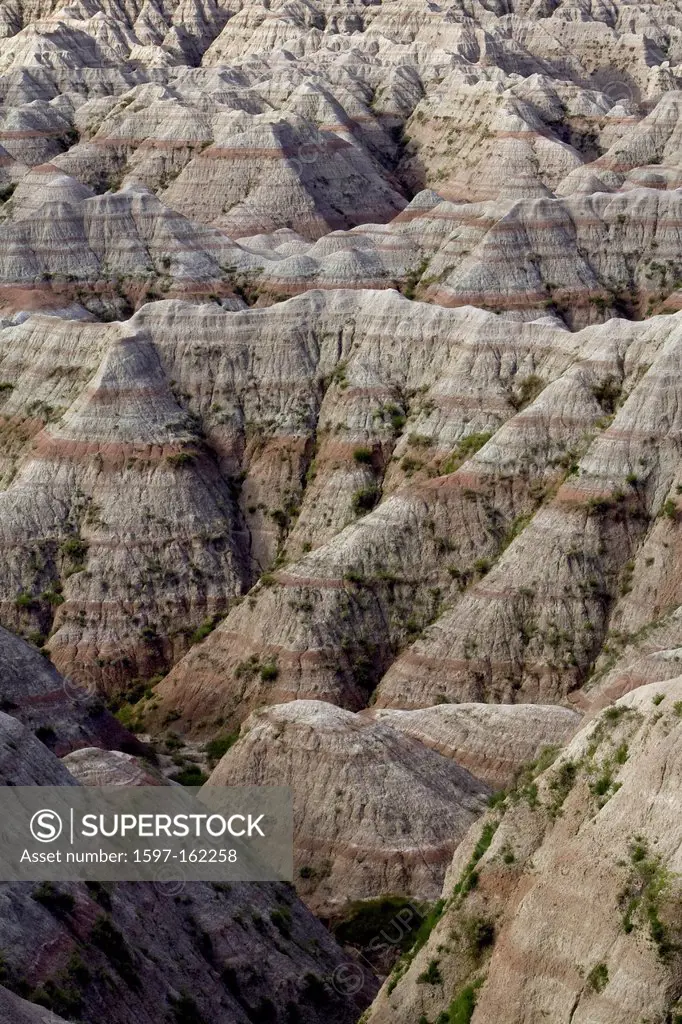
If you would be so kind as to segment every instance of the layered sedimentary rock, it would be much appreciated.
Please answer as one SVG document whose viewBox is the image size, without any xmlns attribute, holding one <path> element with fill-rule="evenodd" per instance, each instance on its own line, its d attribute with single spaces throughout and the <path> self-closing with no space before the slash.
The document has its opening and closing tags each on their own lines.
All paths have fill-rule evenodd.
<svg viewBox="0 0 682 1024">
<path fill-rule="evenodd" d="M 297 795 L 297 886 L 313 907 L 337 916 L 353 897 L 436 897 L 447 859 L 493 789 L 517 787 L 457 848 L 435 932 L 389 982 L 370 1016 L 398 1022 L 587 1020 L 600 1023 L 677 1017 L 674 786 L 679 671 L 680 395 L 680 117 L 682 89 L 682 4 L 583 0 L 489 0 L 269 3 L 11 0 L 0 11 L 0 621 L 0 653 L 4 781 L 77 778 L 86 784 L 163 781 L 135 741 L 103 708 L 96 691 L 192 778 L 233 743 L 213 779 L 292 781 Z M 2 984 L 69 1019 L 271 1021 L 354 1021 L 374 983 L 354 1001 L 345 958 L 286 888 L 193 888 L 174 901 L 152 889 L 74 890 L 46 903 L 25 890 L 3 889 Z M 551 769 L 549 755 L 602 708 Z M 120 952 L 112 961 L 94 939 L 105 931 Z M 16 1020 L 33 1011 L 0 989 Z M 571 889 L 584 895 L 576 916 Z"/>
<path fill-rule="evenodd" d="M 454 705 L 443 704 L 420 710 L 370 710 L 362 714 L 411 736 L 452 760 L 495 789 L 502 789 L 512 784 L 519 771 L 546 749 L 563 746 L 580 726 L 581 716 L 568 708 L 524 704 L 514 705 L 466 704 Z"/>
<path fill-rule="evenodd" d="M 204 730 L 214 716 L 243 718 L 247 708 L 288 698 L 318 696 L 357 709 L 376 685 L 379 706 L 426 707 L 440 700 L 557 700 L 583 683 L 598 653 L 633 557 L 650 530 L 661 530 L 655 518 L 666 505 L 677 474 L 676 433 L 668 412 L 679 328 L 675 316 L 633 326 L 620 321 L 573 335 L 546 321 L 525 325 L 453 310 L 451 324 L 469 325 L 466 346 L 451 348 L 448 364 L 438 364 L 440 380 L 405 404 L 392 403 L 391 422 L 401 430 L 389 464 L 371 433 L 356 434 L 349 454 L 358 485 L 359 520 L 299 560 L 270 576 L 157 688 L 164 707 Z M 365 400 L 354 375 L 366 373 L 360 350 L 343 365 L 342 403 Z M 318 498 L 324 448 L 319 446 L 314 478 L 300 507 L 294 538 Z M 411 360 L 393 395 L 418 386 L 413 371 L 428 388 L 428 363 Z M 382 482 L 385 500 L 367 515 L 360 502 L 376 503 Z M 418 307 L 431 333 L 436 323 L 429 307 Z M 392 355 L 399 351 L 401 332 L 393 329 Z M 506 362 L 495 357 L 503 334 Z M 385 297 L 384 317 L 395 300 Z M 480 388 L 496 399 L 487 405 Z M 479 333 L 472 346 L 471 323 Z M 656 421 L 663 431 L 656 442 Z"/>
<path fill-rule="evenodd" d="M 153 786 L 167 784 L 160 771 L 130 754 L 114 750 L 105 750 L 95 747 L 86 747 L 70 753 L 62 757 L 62 762 L 69 772 L 82 786 Z"/>
<path fill-rule="evenodd" d="M 376 987 L 369 973 L 351 992 L 333 982 L 348 969 L 348 958 L 299 900 L 291 887 L 281 884 L 221 884 L 169 882 L 161 871 L 156 882 L 143 884 L 21 883 L 0 885 L 0 944 L 3 950 L 3 987 L 0 991 L 0 1017 L 9 1024 L 59 1021 L 62 1017 L 100 1024 L 104 1018 L 117 1024 L 155 1023 L 162 1019 L 212 1019 L 223 1024 L 245 1024 L 260 1015 L 275 1020 L 290 1018 L 353 1024 Z M 93 751 L 72 753 L 61 761 L 13 717 L 0 713 L 0 780 L 3 785 L 76 785 L 76 779 L 92 785 L 92 773 L 84 773 L 84 758 L 93 766 Z M 100 752 L 100 765 L 105 765 L 106 777 L 97 784 L 139 784 L 139 778 L 123 778 L 121 765 L 112 769 L 115 752 Z M 64 766 L 75 767 L 75 778 Z"/>
<path fill-rule="evenodd" d="M 674 810 L 680 769 L 679 743 L 682 684 L 678 679 L 641 687 L 605 711 L 578 734 L 552 766 L 528 771 L 501 808 L 476 825 L 457 852 L 444 887 L 436 923 L 426 942 L 400 963 L 366 1018 L 370 1022 L 428 1020 L 466 1010 L 473 1024 L 499 1019 L 512 1024 L 543 1019 L 628 1022 L 645 1017 L 664 1018 L 679 1012 L 679 828 Z"/>
<path fill-rule="evenodd" d="M 377 683 L 379 706 L 424 707 L 443 699 L 558 699 L 583 684 L 610 629 L 626 616 L 636 558 L 642 587 L 659 572 L 653 551 L 675 535 L 676 435 L 671 410 L 676 380 L 677 316 L 634 325 L 621 320 L 573 334 L 548 318 L 529 324 L 505 321 L 488 313 L 412 304 L 394 293 L 313 293 L 269 309 L 238 312 L 173 303 L 148 306 L 124 327 L 35 318 L 5 331 L 6 473 L 17 471 L 2 500 L 11 571 L 4 578 L 6 623 L 31 635 L 53 633 L 48 645 L 58 666 L 76 678 L 119 689 L 131 677 L 150 679 L 202 637 L 262 570 L 277 569 L 160 685 L 158 720 L 171 713 L 206 731 L 261 704 L 312 695 L 360 709 Z M 469 637 L 468 620 L 493 641 L 497 629 L 506 658 L 480 659 Z M 524 553 L 527 547 L 558 551 L 565 582 L 545 561 L 546 585 Z M 643 594 L 638 623 L 657 617 L 662 600 Z M 71 371 L 55 380 L 52 365 L 67 350 Z M 508 609 L 512 608 L 516 649 L 509 655 Z M 123 505 L 112 498 L 117 493 L 139 493 L 140 499 Z M 267 353 L 286 336 L 286 347 L 273 363 Z M 215 382 L 209 391 L 198 377 L 200 364 Z M 563 587 L 554 612 L 546 595 Z"/>
<path fill-rule="evenodd" d="M 226 1024 L 245 1024 L 258 1014 L 269 1014 L 274 1021 L 296 1013 L 308 1021 L 355 1022 L 375 985 L 368 974 L 362 991 L 350 997 L 333 986 L 334 971 L 343 972 L 349 961 L 324 928 L 300 902 L 291 888 L 268 884 L 220 887 L 198 882 L 181 887 L 162 881 L 156 884 L 120 884 L 115 887 L 56 884 L 52 887 L 4 885 L 0 888 L 3 947 L 6 951 L 4 985 L 40 1005 L 45 1020 L 52 1020 L 45 1007 L 94 1024 L 105 1018 L 118 1024 L 140 1021 L 151 1024 L 177 1015 L 176 1010 Z"/>
<path fill-rule="evenodd" d="M 5 785 L 31 786 L 36 785 L 76 785 L 69 772 L 49 751 L 46 746 L 18 721 L 4 712 L 0 712 L 0 784 Z"/>
<path fill-rule="evenodd" d="M 8 421 L 8 435 L 17 421 L 27 423 L 27 434 L 38 432 L 11 485 L 0 497 L 6 503 L 4 545 L 8 552 L 5 582 L 10 620 L 54 633 L 51 643 L 57 665 L 85 681 L 149 677 L 167 662 L 176 641 L 169 633 L 180 625 L 195 628 L 205 619 L 224 610 L 249 576 L 243 553 L 236 549 L 234 498 L 227 479 L 220 472 L 213 453 L 206 449 L 188 412 L 180 406 L 149 337 L 112 328 L 110 338 L 76 335 L 70 356 L 71 369 L 56 387 L 66 399 L 62 416 L 36 392 L 36 370 L 55 401 L 53 359 L 60 339 L 54 328 L 70 326 L 45 319 L 34 336 L 42 366 L 24 364 L 32 382 L 34 416 L 32 425 L 21 413 Z M 19 399 L 19 383 L 5 402 L 5 410 Z M 130 556 L 122 562 L 119 536 Z M 186 604 L 179 623 L 177 598 Z M 7 360 L 17 358 L 8 348 Z"/>
<path fill-rule="evenodd" d="M 523 5 L 463 3 L 425 11 L 411 3 L 375 4 L 360 10 L 332 4 L 227 10 L 222 4 L 96 9 L 87 2 L 61 9 L 18 4 L 7 15 L 0 50 L 6 105 L 0 124 L 4 232 L 11 254 L 29 248 L 30 258 L 0 267 L 5 283 L 83 299 L 96 315 L 120 315 L 149 294 L 230 294 L 243 273 L 254 274 L 262 302 L 310 287 L 368 286 L 424 278 L 424 294 L 449 304 L 473 301 L 516 312 L 550 306 L 579 325 L 619 310 L 656 308 L 677 290 L 675 190 L 678 180 L 680 10 L 630 4 L 622 11 L 589 4 L 578 16 L 560 4 L 540 12 Z M 406 261 L 390 251 L 405 245 L 399 218 L 377 249 L 362 242 L 425 187 L 439 191 L 455 212 L 445 253 L 433 253 L 427 225 L 417 231 Z M 338 252 L 319 263 L 310 243 L 323 234 L 356 225 Z M 139 244 L 121 254 L 101 218 L 137 233 Z M 293 252 L 278 252 L 277 230 L 296 230 L 304 244 Z M 35 217 L 28 226 L 19 201 L 28 188 L 35 192 Z M 488 221 L 484 248 L 472 245 L 471 220 Z M 50 201 L 44 185 L 61 181 L 62 199 Z M 260 238 L 255 251 L 232 240 Z M 498 266 L 500 251 L 511 254 L 505 269 Z"/>
<path fill-rule="evenodd" d="M 211 774 L 209 785 L 291 785 L 294 799 L 295 866 L 298 873 L 297 888 L 308 904 L 326 916 L 341 913 L 346 903 L 389 893 L 428 899 L 438 895 L 444 870 L 458 842 L 485 806 L 490 789 L 458 765 L 381 721 L 374 722 L 320 701 L 298 701 L 257 712 L 243 724 L 240 738 Z"/>
<path fill-rule="evenodd" d="M 33 732 L 48 746 L 58 754 L 94 744 L 106 749 L 111 748 L 138 753 L 144 753 L 144 747 L 104 707 L 100 699 L 92 692 L 61 676 L 46 659 L 28 644 L 0 627 L 0 706 L 2 711 L 16 719 Z"/>
</svg>

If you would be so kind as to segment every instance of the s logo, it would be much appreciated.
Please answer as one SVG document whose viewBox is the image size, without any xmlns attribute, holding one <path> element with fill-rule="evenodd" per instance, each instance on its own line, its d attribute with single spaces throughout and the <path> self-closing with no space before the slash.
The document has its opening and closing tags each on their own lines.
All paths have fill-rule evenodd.
<svg viewBox="0 0 682 1024">
<path fill-rule="evenodd" d="M 59 838 L 63 828 L 63 824 L 61 818 L 58 813 L 46 808 L 35 813 L 32 817 L 30 823 L 30 832 L 37 841 L 45 843 L 52 842 Z"/>
</svg>

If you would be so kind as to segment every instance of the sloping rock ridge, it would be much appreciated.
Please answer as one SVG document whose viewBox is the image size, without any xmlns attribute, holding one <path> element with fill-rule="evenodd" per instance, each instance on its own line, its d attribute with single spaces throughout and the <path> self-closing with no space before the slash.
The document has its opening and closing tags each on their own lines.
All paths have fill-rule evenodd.
<svg viewBox="0 0 682 1024">
<path fill-rule="evenodd" d="M 599 0 L 268 0 L 103 0 L 4 0 L 0 5 L 0 782 L 5 785 L 291 784 L 295 798 L 295 886 L 192 886 L 172 895 L 147 886 L 0 889 L 0 1020 L 168 1024 L 354 1024 L 362 1012 L 375 1024 L 680 1024 L 678 728 L 682 653 L 682 3 Z"/>
</svg>

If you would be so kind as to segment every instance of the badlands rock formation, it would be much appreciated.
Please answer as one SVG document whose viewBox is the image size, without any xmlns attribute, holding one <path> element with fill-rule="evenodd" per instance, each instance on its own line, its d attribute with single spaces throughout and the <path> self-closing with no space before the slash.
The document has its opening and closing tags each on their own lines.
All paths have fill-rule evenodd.
<svg viewBox="0 0 682 1024">
<path fill-rule="evenodd" d="M 2 710 L 24 724 L 38 736 L 45 745 L 59 754 L 95 743 L 101 748 L 144 753 L 144 748 L 104 707 L 101 699 L 71 681 L 60 676 L 49 661 L 28 644 L 0 627 L 0 706 Z"/>
<path fill-rule="evenodd" d="M 274 1021 L 294 1016 L 307 1021 L 353 1024 L 375 987 L 368 975 L 363 990 L 351 995 L 335 990 L 332 978 L 350 962 L 322 925 L 303 906 L 288 886 L 235 884 L 230 891 L 204 883 L 187 884 L 179 896 L 169 883 L 105 886 L 57 883 L 50 890 L 34 885 L 3 885 L 0 889 L 6 988 L 64 1016 L 94 1024 L 107 1020 L 114 1024 L 155 1023 L 177 1019 L 180 1007 L 187 1020 L 212 1020 L 220 1024 L 247 1024 L 260 1014 Z M 275 922 L 285 920 L 286 935 Z M 41 1021 L 53 1021 L 45 1009 Z"/>
<path fill-rule="evenodd" d="M 176 759 L 184 779 L 227 751 L 212 780 L 290 780 L 297 799 L 298 888 L 325 914 L 358 897 L 435 897 L 454 853 L 440 924 L 385 988 L 370 1019 L 428 1023 L 488 1022 L 676 1020 L 676 922 L 671 901 L 676 843 L 673 743 L 682 642 L 682 418 L 682 3 L 678 0 L 384 0 L 360 5 L 343 0 L 182 0 L 5 0 L 0 7 L 0 695 L 3 778 L 150 782 L 144 747 L 122 723 Z M 97 959 L 91 977 L 68 967 L 103 908 L 81 888 L 66 922 L 20 890 L 5 893 L 2 984 L 68 1020 L 155 1021 L 354 1021 L 368 998 L 328 982 L 345 958 L 289 890 L 269 887 L 220 893 L 199 886 L 183 904 L 144 889 L 117 890 L 110 909 L 141 987 Z M 513 785 L 517 795 L 476 826 L 489 790 Z M 270 915 L 290 899 L 292 934 L 274 934 Z M 586 878 L 585 907 L 573 915 L 567 893 Z M 655 705 L 642 685 L 654 683 L 665 698 Z M 36 961 L 34 935 L 53 943 Z M 571 745 L 550 768 L 547 749 Z M 18 1001 L 7 1013 L 32 1018 Z"/>
<path fill-rule="evenodd" d="M 470 704 L 463 703 L 456 705 L 444 704 L 415 711 L 386 709 L 361 713 L 416 739 L 454 761 L 498 791 L 510 786 L 522 768 L 536 759 L 544 749 L 564 746 L 581 724 L 581 715 L 560 706 Z"/>
<path fill-rule="evenodd" d="M 679 912 L 680 851 L 676 809 L 679 780 L 682 680 L 643 686 L 607 709 L 580 732 L 551 767 L 530 769 L 500 807 L 476 824 L 455 855 L 428 939 L 401 961 L 365 1019 L 373 1023 L 444 1019 L 473 1022 L 597 1021 L 674 1020 L 680 1009 L 679 956 L 682 923 Z"/>
<path fill-rule="evenodd" d="M 37 785 L 76 785 L 75 780 L 67 769 L 27 728 L 14 718 L 0 711 L 0 784 L 5 785 L 30 786 Z"/>
<path fill-rule="evenodd" d="M 484 810 L 490 788 L 454 763 L 380 721 L 374 722 L 320 701 L 297 701 L 256 712 L 243 726 L 239 740 L 224 757 L 211 776 L 209 785 L 291 785 L 294 796 L 295 865 L 300 893 L 313 908 L 328 917 L 343 910 L 343 904 L 389 892 L 433 900 L 439 894 L 446 864 L 470 825 Z"/>
<path fill-rule="evenodd" d="M 420 303 L 412 316 L 407 302 L 389 293 L 345 293 L 341 303 L 356 310 L 352 335 L 320 408 L 312 479 L 294 495 L 295 513 L 281 545 L 280 564 L 291 550 L 293 561 L 266 575 L 203 644 L 195 647 L 157 688 L 155 716 L 173 714 L 198 731 L 243 718 L 251 707 L 284 699 L 318 697 L 355 709 L 367 702 L 374 687 L 378 706 L 423 708 L 442 700 L 558 701 L 583 686 L 610 631 L 628 605 L 636 565 L 642 580 L 659 578 L 649 548 L 677 535 L 677 373 L 679 317 L 662 317 L 638 323 L 617 320 L 573 334 L 547 320 L 521 324 L 469 309 L 446 311 Z M 343 529 L 296 560 L 297 540 L 315 545 L 313 529 L 325 507 Z M 327 339 L 334 319 L 322 319 L 338 300 L 317 294 L 283 305 L 280 312 L 314 300 Z M 661 582 L 640 614 L 645 622 L 657 616 L 663 594 Z M 358 332 L 358 311 L 371 305 L 382 321 L 366 316 L 376 334 Z M 224 314 L 236 318 L 266 317 L 268 313 Z M 352 425 L 336 429 L 342 410 Z"/>
<path fill-rule="evenodd" d="M 86 747 L 70 753 L 62 758 L 62 762 L 69 772 L 82 786 L 150 786 L 166 784 L 162 774 L 151 766 L 130 754 L 115 750 L 105 750 L 95 747 Z"/>
<path fill-rule="evenodd" d="M 641 313 L 673 297 L 680 271 L 675 242 L 678 236 L 680 5 L 477 2 L 459 0 L 444 7 L 399 0 L 358 7 L 340 3 L 205 4 L 75 4 L 19 2 L 4 7 L 0 55 L 4 106 L 0 113 L 1 281 L 8 306 L 63 308 L 75 299 L 98 316 L 122 316 L 154 295 L 243 294 L 247 301 L 268 301 L 312 286 L 414 286 L 422 278 L 424 295 L 448 304 L 477 302 L 520 312 L 548 307 L 575 324 L 602 319 L 615 309 Z"/>
<path fill-rule="evenodd" d="M 348 969 L 348 958 L 295 895 L 291 887 L 281 884 L 222 884 L 165 882 L 162 877 L 154 884 L 0 884 L 0 947 L 2 951 L 2 983 L 0 990 L 0 1019 L 8 1024 L 52 1024 L 61 1020 L 119 1024 L 212 1020 L 222 1024 L 247 1024 L 255 1019 L 295 1019 L 353 1024 L 376 987 L 370 975 L 351 992 L 334 987 L 335 974 Z M 61 761 L 16 719 L 0 711 L 0 784 L 5 785 L 92 785 L 93 751 L 71 753 Z M 126 755 L 102 751 L 99 762 L 107 774 L 97 784 L 140 784 Z M 124 780 L 119 758 L 129 768 Z"/>
</svg>

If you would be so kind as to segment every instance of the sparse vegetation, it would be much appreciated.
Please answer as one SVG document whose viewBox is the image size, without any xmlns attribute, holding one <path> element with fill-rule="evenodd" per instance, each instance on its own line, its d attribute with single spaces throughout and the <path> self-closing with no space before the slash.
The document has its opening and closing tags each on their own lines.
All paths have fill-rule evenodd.
<svg viewBox="0 0 682 1024">
<path fill-rule="evenodd" d="M 351 503 L 353 511 L 358 515 L 362 515 L 372 510 L 378 502 L 380 495 L 379 488 L 375 485 L 369 485 L 355 491 L 352 497 Z"/>
<path fill-rule="evenodd" d="M 676 503 L 671 499 L 667 499 L 664 503 L 661 509 L 661 515 L 671 521 L 676 521 L 678 517 L 678 509 Z"/>
<path fill-rule="evenodd" d="M 443 981 L 439 966 L 439 961 L 435 959 L 432 959 L 425 970 L 420 973 L 417 978 L 417 983 L 420 984 L 440 985 Z"/>
<path fill-rule="evenodd" d="M 608 983 L 609 977 L 608 969 L 606 963 L 600 962 L 594 966 L 587 976 L 587 982 L 588 986 L 598 993 L 602 992 Z"/>
<path fill-rule="evenodd" d="M 234 744 L 237 740 L 239 736 L 239 729 L 235 731 L 218 735 L 204 745 L 204 751 L 207 756 L 210 767 L 213 768 Z"/>
<path fill-rule="evenodd" d="M 355 946 L 363 950 L 376 940 L 377 936 L 388 935 L 397 953 L 405 953 L 413 944 L 419 929 L 429 909 L 422 903 L 417 903 L 403 896 L 386 896 L 370 900 L 359 901 L 352 904 L 345 913 L 343 920 L 334 926 L 334 935 L 340 943 Z M 309 873 L 303 874 L 305 869 L 301 868 L 299 873 L 302 878 L 310 877 Z"/>
<path fill-rule="evenodd" d="M 218 614 L 211 616 L 204 620 L 202 624 L 191 634 L 190 643 L 192 645 L 200 643 L 213 631 L 223 618 L 223 615 Z"/>
<path fill-rule="evenodd" d="M 138 972 L 123 935 L 106 915 L 102 915 L 97 919 L 90 932 L 89 941 L 97 948 L 103 952 L 112 966 L 131 989 L 136 990 L 141 986 Z"/>
<path fill-rule="evenodd" d="M 669 907 L 675 907 L 679 899 L 679 883 L 662 865 L 660 856 L 650 854 L 647 839 L 637 835 L 630 844 L 629 855 L 631 873 L 625 888 L 620 895 L 619 902 L 622 913 L 623 930 L 628 934 L 638 925 L 647 929 L 651 939 L 655 944 L 660 958 L 665 961 L 673 954 L 682 950 L 682 934 L 678 922 L 674 929 L 665 919 Z"/>
<path fill-rule="evenodd" d="M 372 465 L 373 454 L 372 449 L 367 447 L 358 447 L 353 452 L 353 458 L 357 463 L 361 464 Z"/>
<path fill-rule="evenodd" d="M 273 661 L 269 661 L 260 667 L 260 677 L 263 682 L 272 682 L 278 678 L 279 674 L 279 670 L 276 663 Z"/>
<path fill-rule="evenodd" d="M 490 820 L 484 824 L 469 861 L 463 871 L 457 884 L 454 889 L 454 895 L 461 898 L 477 886 L 479 877 L 477 869 L 478 863 L 490 846 L 499 824 L 498 820 Z"/>
<path fill-rule="evenodd" d="M 442 467 L 442 473 L 447 474 L 454 472 L 462 463 L 468 459 L 483 447 L 492 436 L 492 433 L 479 432 L 471 434 L 466 437 L 459 442 L 448 457 Z"/>
<path fill-rule="evenodd" d="M 207 782 L 208 777 L 201 769 L 198 765 L 187 765 L 169 776 L 170 778 L 181 785 L 189 787 L 201 787 Z"/>
<path fill-rule="evenodd" d="M 44 882 L 31 894 L 33 899 L 51 912 L 55 917 L 62 918 L 71 914 L 75 908 L 75 900 L 71 893 L 57 888 L 52 882 Z"/>
<path fill-rule="evenodd" d="M 475 1010 L 478 990 L 482 984 L 482 980 L 478 980 L 464 987 L 450 1004 L 447 1010 L 440 1014 L 435 1024 L 470 1024 Z"/>
<path fill-rule="evenodd" d="M 536 374 L 531 374 L 519 380 L 517 387 L 511 391 L 509 400 L 514 409 L 518 411 L 524 408 L 533 401 L 538 396 L 545 386 L 544 381 Z"/>
<path fill-rule="evenodd" d="M 291 935 L 292 919 L 291 912 L 287 906 L 281 906 L 272 910 L 270 914 L 271 921 L 282 935 L 287 938 Z"/>
</svg>

